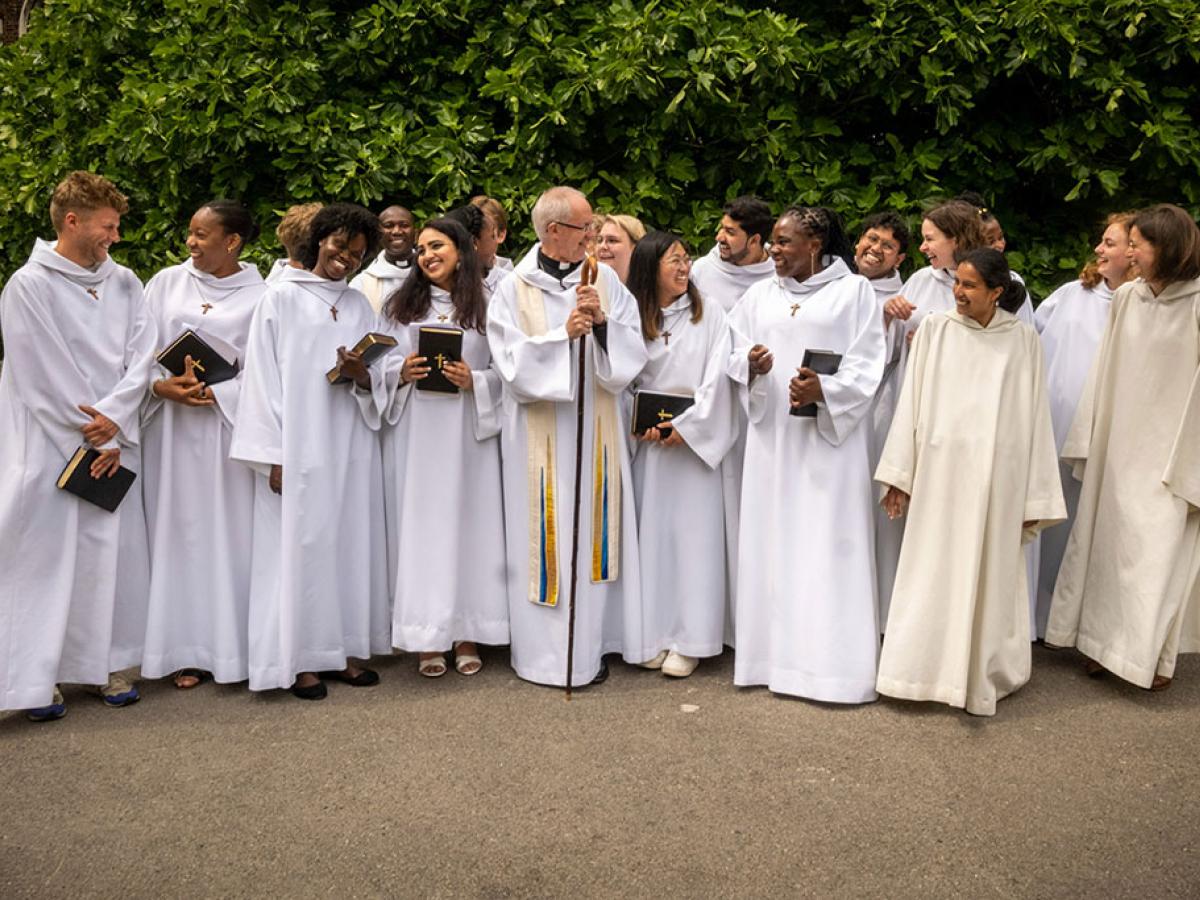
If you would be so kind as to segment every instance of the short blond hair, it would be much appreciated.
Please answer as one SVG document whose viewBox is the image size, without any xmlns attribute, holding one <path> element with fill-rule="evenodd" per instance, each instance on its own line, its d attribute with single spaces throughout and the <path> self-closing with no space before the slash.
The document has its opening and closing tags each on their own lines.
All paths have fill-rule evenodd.
<svg viewBox="0 0 1200 900">
<path fill-rule="evenodd" d="M 636 244 L 646 235 L 647 230 L 643 223 L 634 216 L 623 214 L 603 214 L 598 216 L 595 228 L 597 234 L 604 224 L 611 222 L 616 225 L 627 234 L 632 244 Z"/>
<path fill-rule="evenodd" d="M 508 220 L 504 207 L 494 198 L 484 195 L 478 195 L 470 198 L 470 204 L 480 209 L 492 219 L 498 231 L 507 232 Z"/>
<path fill-rule="evenodd" d="M 312 220 L 324 205 L 319 202 L 311 202 L 306 204 L 294 205 L 287 209 L 275 232 L 291 259 L 297 259 L 297 254 L 305 243 Z"/>
<path fill-rule="evenodd" d="M 87 212 L 110 208 L 123 215 L 129 210 L 128 198 L 118 190 L 114 184 L 106 178 L 87 171 L 74 171 L 58 184 L 52 195 L 50 203 L 50 216 L 55 232 L 61 232 L 68 212 Z"/>
</svg>

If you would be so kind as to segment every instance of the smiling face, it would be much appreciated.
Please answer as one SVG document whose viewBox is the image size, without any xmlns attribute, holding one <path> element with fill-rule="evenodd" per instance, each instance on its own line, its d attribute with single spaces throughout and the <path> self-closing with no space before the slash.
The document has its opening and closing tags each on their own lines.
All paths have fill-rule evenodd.
<svg viewBox="0 0 1200 900">
<path fill-rule="evenodd" d="M 741 227 L 739 223 L 728 215 L 724 215 L 722 219 L 716 235 L 716 244 L 719 256 L 722 261 L 731 263 L 735 265 L 744 265 L 756 248 L 760 247 L 761 243 L 757 235 L 751 236 Z"/>
<path fill-rule="evenodd" d="M 367 248 L 367 237 L 363 234 L 356 234 L 352 237 L 348 236 L 345 231 L 341 230 L 327 235 L 318 244 L 318 260 L 312 271 L 320 277 L 336 281 L 344 280 L 357 272 L 362 263 Z"/>
<path fill-rule="evenodd" d="M 425 227 L 417 238 L 417 263 L 431 283 L 444 290 L 449 291 L 453 290 L 455 274 L 459 263 L 458 249 L 448 235 L 435 229 Z"/>
<path fill-rule="evenodd" d="M 776 222 L 772 233 L 770 255 L 778 277 L 788 277 L 802 282 L 820 269 L 820 259 L 822 248 L 820 239 L 808 233 L 793 217 L 784 215 Z"/>
<path fill-rule="evenodd" d="M 569 201 L 570 215 L 561 220 L 548 222 L 542 242 L 542 250 L 547 256 L 558 261 L 570 263 L 583 261 L 594 237 L 592 208 L 585 197 L 572 195 Z"/>
<path fill-rule="evenodd" d="M 58 248 L 60 253 L 85 268 L 92 268 L 107 260 L 110 246 L 120 241 L 120 213 L 111 207 L 92 210 L 69 211 L 64 215 L 63 227 L 58 236 Z"/>
<path fill-rule="evenodd" d="M 225 277 L 239 270 L 238 257 L 242 242 L 239 236 L 226 231 L 216 213 L 207 207 L 203 207 L 194 214 L 190 221 L 186 244 L 193 266 L 200 271 L 220 277 Z"/>
<path fill-rule="evenodd" d="M 990 218 L 982 225 L 987 245 L 1000 252 L 1004 252 L 1006 248 L 1006 239 L 1004 235 L 1003 230 L 998 220 L 994 218 Z"/>
<path fill-rule="evenodd" d="M 955 272 L 955 282 L 953 290 L 957 312 L 976 321 L 985 328 L 994 315 L 997 302 L 1002 292 L 1002 287 L 988 288 L 982 277 L 971 263 L 962 263 Z"/>
<path fill-rule="evenodd" d="M 924 219 L 921 226 L 922 242 L 920 246 L 920 251 L 927 259 L 931 267 L 942 269 L 953 269 L 955 265 L 954 252 L 957 245 L 957 239 L 948 236 L 943 232 L 929 219 Z"/>
<path fill-rule="evenodd" d="M 1121 224 L 1115 222 L 1106 228 L 1099 243 L 1094 249 L 1097 259 L 1097 269 L 1110 288 L 1114 288 L 1125 281 L 1131 264 L 1129 252 L 1130 248 L 1130 235 Z"/>
<path fill-rule="evenodd" d="M 869 279 L 876 279 L 892 274 L 905 257 L 900 251 L 900 246 L 891 229 L 884 227 L 873 227 L 865 231 L 855 248 L 855 261 L 859 273 Z"/>
<path fill-rule="evenodd" d="M 623 283 L 627 278 L 630 258 L 634 247 L 634 243 L 626 232 L 617 223 L 610 220 L 602 226 L 596 240 L 596 255 L 599 260 L 608 264 L 615 270 Z"/>
<path fill-rule="evenodd" d="M 386 259 L 393 263 L 409 259 L 413 248 L 414 220 L 412 215 L 405 207 L 393 206 L 384 210 L 379 217 L 380 226 L 383 238 L 383 247 Z"/>
<path fill-rule="evenodd" d="M 687 291 L 691 266 L 691 261 L 686 250 L 681 242 L 675 242 L 664 254 L 659 261 L 657 279 L 657 295 L 660 306 L 668 306 L 678 297 Z"/>
</svg>

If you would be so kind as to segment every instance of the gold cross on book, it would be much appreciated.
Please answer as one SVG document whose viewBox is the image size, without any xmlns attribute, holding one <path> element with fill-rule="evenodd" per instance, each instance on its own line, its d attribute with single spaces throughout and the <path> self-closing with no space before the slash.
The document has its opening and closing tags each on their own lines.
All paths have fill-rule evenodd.
<svg viewBox="0 0 1200 900">
<path fill-rule="evenodd" d="M 434 358 L 438 365 L 438 369 L 440 370 L 444 369 L 446 362 L 451 361 L 442 353 L 438 353 Z"/>
</svg>

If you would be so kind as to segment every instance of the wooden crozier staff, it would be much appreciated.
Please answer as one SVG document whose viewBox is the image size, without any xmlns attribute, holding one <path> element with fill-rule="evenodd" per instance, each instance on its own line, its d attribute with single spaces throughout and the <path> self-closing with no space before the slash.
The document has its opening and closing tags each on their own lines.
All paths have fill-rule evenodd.
<svg viewBox="0 0 1200 900">
<path fill-rule="evenodd" d="M 577 422 L 575 453 L 575 473 L 573 507 L 573 519 L 570 582 L 568 605 L 568 630 L 566 686 L 566 700 L 571 700 L 576 610 L 577 578 L 577 565 L 579 546 L 579 526 L 581 505 L 582 449 L 584 430 L 585 380 L 586 375 L 585 360 L 586 335 L 580 335 L 578 371 Z M 598 274 L 598 260 L 590 251 L 582 263 L 580 271 L 580 286 L 589 286 L 596 282 Z"/>
</svg>

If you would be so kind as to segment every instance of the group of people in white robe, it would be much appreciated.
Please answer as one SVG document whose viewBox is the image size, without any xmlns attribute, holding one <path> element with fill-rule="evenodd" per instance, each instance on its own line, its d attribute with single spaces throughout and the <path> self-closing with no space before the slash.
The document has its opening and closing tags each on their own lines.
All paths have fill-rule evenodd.
<svg viewBox="0 0 1200 900">
<path fill-rule="evenodd" d="M 734 646 L 734 683 L 830 703 L 864 703 L 883 695 L 945 703 L 983 716 L 1031 677 L 1031 640 L 1080 649 L 1090 674 L 1109 672 L 1152 691 L 1168 686 L 1179 654 L 1200 649 L 1200 233 L 1184 210 L 1167 204 L 1110 217 L 1092 263 L 1037 308 L 1007 263 L 999 223 L 974 194 L 940 204 L 922 216 L 920 250 L 929 265 L 901 280 L 911 235 L 894 211 L 868 217 L 852 245 L 836 212 L 738 197 L 725 208 L 711 253 L 693 262 L 682 238 L 619 215 L 596 217 L 585 195 L 567 186 L 547 189 L 530 212 L 538 243 L 515 265 L 498 255 L 508 227 L 503 206 L 483 196 L 418 228 L 409 210 L 393 205 L 377 216 L 354 204 L 293 206 L 277 232 L 289 255 L 265 279 L 239 256 L 257 229 L 240 203 L 212 200 L 190 218 L 186 262 L 162 269 L 146 285 L 108 256 L 128 202 L 107 179 L 78 171 L 58 186 L 49 205 L 57 241 L 40 241 L 0 297 L 4 358 L 0 386 L 0 705 L 44 722 L 65 714 L 61 683 L 95 685 L 113 707 L 139 698 L 124 670 L 191 688 L 208 679 L 321 700 L 330 681 L 363 688 L 380 682 L 369 658 L 399 650 L 416 654 L 421 676 L 480 672 L 480 645 L 509 645 L 512 668 L 526 681 L 571 688 L 605 680 L 608 655 L 679 678 Z M 112 514 L 57 488 L 60 471 L 81 445 L 96 448 L 93 478 L 131 468 L 136 485 Z M 188 356 L 179 375 L 158 364 L 158 353 L 189 329 L 239 368 L 237 377 L 208 385 L 203 362 Z M 685 399 L 686 409 L 634 434 L 633 408 L 664 394 Z M 422 355 L 428 334 L 453 335 L 461 351 Z M 377 360 L 364 347 L 368 335 L 396 346 Z"/>
</svg>

